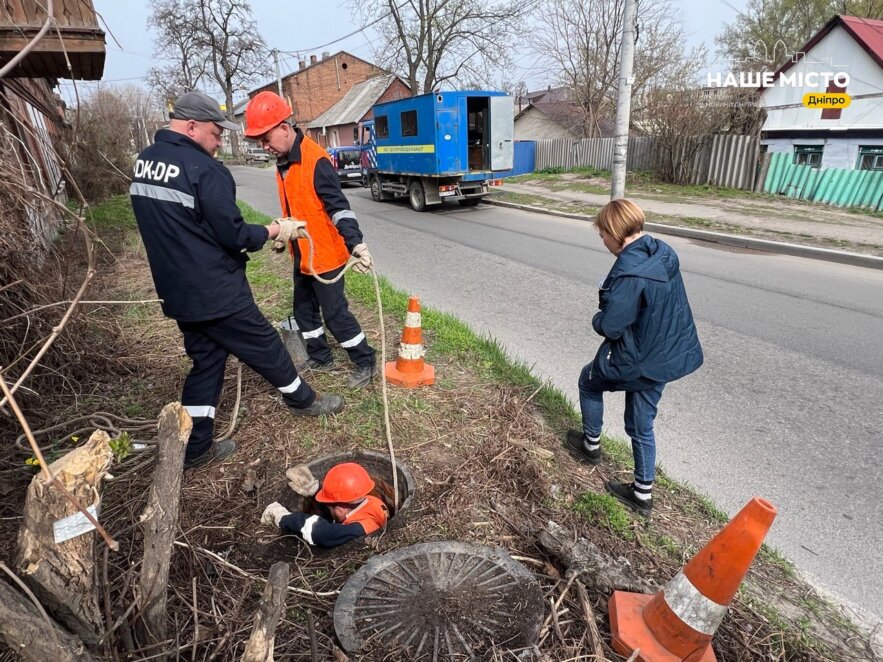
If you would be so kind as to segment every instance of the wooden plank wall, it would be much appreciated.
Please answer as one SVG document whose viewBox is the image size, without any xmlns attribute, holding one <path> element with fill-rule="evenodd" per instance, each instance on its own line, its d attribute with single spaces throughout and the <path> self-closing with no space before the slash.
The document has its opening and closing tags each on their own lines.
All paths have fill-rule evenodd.
<svg viewBox="0 0 883 662">
<path fill-rule="evenodd" d="M 59 28 L 95 28 L 99 27 L 92 0 L 55 0 L 54 14 Z M 0 26 L 37 27 L 42 26 L 46 18 L 46 11 L 33 0 L 4 0 L 0 5 Z"/>
</svg>

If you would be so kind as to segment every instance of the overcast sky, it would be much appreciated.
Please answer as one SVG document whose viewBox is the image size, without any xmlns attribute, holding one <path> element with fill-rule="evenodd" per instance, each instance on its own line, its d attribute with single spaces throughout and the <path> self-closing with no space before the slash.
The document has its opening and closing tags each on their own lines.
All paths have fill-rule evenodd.
<svg viewBox="0 0 883 662">
<path fill-rule="evenodd" d="M 367 30 L 330 46 L 320 47 L 357 29 L 358 25 L 342 0 L 250 0 L 259 31 L 270 47 L 285 51 L 299 51 L 306 60 L 311 52 L 320 56 L 323 50 L 332 51 L 344 50 L 371 61 L 371 33 Z M 107 54 L 103 81 L 143 84 L 146 71 L 154 62 L 152 36 L 146 24 L 151 5 L 148 0 L 94 0 L 94 6 L 106 24 Z M 692 45 L 703 43 L 714 53 L 714 38 L 721 30 L 724 24 L 732 21 L 739 10 L 744 8 L 745 0 L 672 0 L 684 22 Z M 523 52 L 516 59 L 517 70 L 505 78 L 512 80 L 526 80 L 532 90 L 555 82 L 546 80 L 534 63 L 535 57 Z M 283 71 L 291 71 L 297 68 L 296 55 L 283 60 Z M 70 82 L 62 82 L 62 91 L 66 99 L 72 99 Z"/>
</svg>

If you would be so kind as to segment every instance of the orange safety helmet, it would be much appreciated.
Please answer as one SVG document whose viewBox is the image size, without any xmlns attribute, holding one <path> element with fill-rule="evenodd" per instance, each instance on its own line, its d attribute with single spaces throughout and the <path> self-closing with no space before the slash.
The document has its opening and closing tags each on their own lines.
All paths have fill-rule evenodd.
<svg viewBox="0 0 883 662">
<path fill-rule="evenodd" d="M 316 493 L 315 500 L 321 503 L 348 503 L 356 501 L 368 495 L 375 488 L 375 482 L 361 465 L 354 463 L 344 463 L 333 466 L 327 473 L 323 481 L 321 489 Z"/>
<path fill-rule="evenodd" d="M 245 112 L 246 128 L 244 133 L 246 137 L 256 138 L 264 134 L 287 119 L 293 113 L 289 104 L 277 94 L 269 91 L 262 91 L 248 102 Z"/>
</svg>

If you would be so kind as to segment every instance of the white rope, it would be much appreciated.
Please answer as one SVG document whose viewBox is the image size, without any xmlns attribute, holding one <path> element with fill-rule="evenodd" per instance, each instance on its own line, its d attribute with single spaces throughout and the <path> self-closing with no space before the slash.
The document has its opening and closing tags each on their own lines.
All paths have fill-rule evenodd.
<svg viewBox="0 0 883 662">
<path fill-rule="evenodd" d="M 376 300 L 380 323 L 381 351 L 381 360 L 379 368 L 381 379 L 385 430 L 392 469 L 394 501 L 394 511 L 398 510 L 399 495 L 396 457 L 392 438 L 389 414 L 388 389 L 385 373 L 386 352 L 385 326 L 379 279 L 373 265 L 369 268 L 373 277 Z M 309 273 L 321 283 L 326 284 L 333 284 L 340 280 L 344 275 L 359 259 L 351 255 L 341 272 L 331 279 L 325 279 L 315 272 L 314 265 L 314 246 L 313 239 L 305 229 L 300 229 L 299 235 L 307 240 L 309 248 L 308 255 L 308 263 Z"/>
</svg>

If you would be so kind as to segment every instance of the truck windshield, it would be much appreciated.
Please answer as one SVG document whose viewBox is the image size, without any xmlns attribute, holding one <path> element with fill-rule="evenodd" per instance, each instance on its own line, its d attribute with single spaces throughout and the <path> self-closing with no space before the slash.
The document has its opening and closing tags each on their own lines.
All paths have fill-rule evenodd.
<svg viewBox="0 0 883 662">
<path fill-rule="evenodd" d="M 337 160 L 339 168 L 343 168 L 349 165 L 358 165 L 360 162 L 360 150 L 341 150 L 337 152 Z"/>
</svg>

